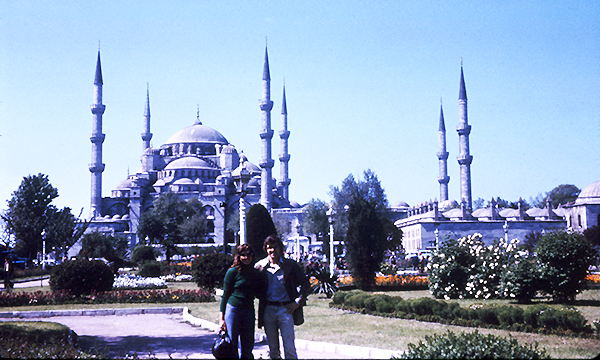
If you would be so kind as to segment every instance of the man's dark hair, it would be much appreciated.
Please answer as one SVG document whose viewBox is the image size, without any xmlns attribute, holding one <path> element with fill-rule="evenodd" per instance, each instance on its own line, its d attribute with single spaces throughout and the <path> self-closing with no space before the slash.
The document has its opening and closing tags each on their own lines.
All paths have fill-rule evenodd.
<svg viewBox="0 0 600 360">
<path fill-rule="evenodd" d="M 284 245 L 282 241 L 276 234 L 272 234 L 265 239 L 263 249 L 264 247 L 265 253 L 267 249 L 267 245 L 274 248 L 278 246 L 283 253 L 284 247 Z"/>
</svg>

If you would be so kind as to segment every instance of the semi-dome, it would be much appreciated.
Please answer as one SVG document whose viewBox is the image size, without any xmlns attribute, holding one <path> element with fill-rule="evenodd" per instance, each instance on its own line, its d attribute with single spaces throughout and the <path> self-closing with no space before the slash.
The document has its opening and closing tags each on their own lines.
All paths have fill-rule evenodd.
<svg viewBox="0 0 600 360">
<path fill-rule="evenodd" d="M 187 156 L 175 160 L 169 163 L 165 168 L 165 170 L 190 169 L 212 169 L 215 167 L 204 160 L 203 160 L 194 156 Z"/>
<path fill-rule="evenodd" d="M 196 122 L 194 125 L 181 129 L 173 135 L 166 141 L 165 145 L 171 144 L 188 143 L 209 143 L 226 145 L 228 142 L 226 138 L 219 132 L 207 126 L 202 125 L 200 122 Z"/>
<path fill-rule="evenodd" d="M 600 204 L 600 180 L 590 184 L 583 189 L 576 200 L 576 204 Z"/>
<path fill-rule="evenodd" d="M 134 186 L 135 185 L 133 179 L 129 178 L 126 179 L 118 183 L 114 189 L 115 190 L 127 190 Z"/>
</svg>

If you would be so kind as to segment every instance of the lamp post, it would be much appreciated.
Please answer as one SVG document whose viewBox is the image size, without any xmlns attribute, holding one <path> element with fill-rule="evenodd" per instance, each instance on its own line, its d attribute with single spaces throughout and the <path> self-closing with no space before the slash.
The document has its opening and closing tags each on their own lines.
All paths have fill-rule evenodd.
<svg viewBox="0 0 600 360">
<path fill-rule="evenodd" d="M 328 217 L 330 227 L 329 231 L 330 235 L 330 239 L 329 243 L 330 247 L 330 275 L 333 275 L 335 268 L 334 242 L 334 219 L 335 211 L 333 208 L 333 204 L 330 204 L 327 213 L 326 213 Z"/>
<path fill-rule="evenodd" d="M 437 227 L 434 232 L 435 234 L 435 242 L 436 252 L 439 252 L 439 231 Z"/>
<path fill-rule="evenodd" d="M 240 228 L 239 232 L 240 238 L 240 244 L 246 244 L 246 222 L 245 205 L 244 198 L 247 193 L 247 186 L 251 176 L 250 172 L 245 168 L 245 162 L 243 159 L 239 167 L 235 169 L 232 173 L 232 177 L 235 184 L 237 192 L 240 198 L 239 202 Z"/>
<path fill-rule="evenodd" d="M 503 225 L 505 236 L 505 242 L 508 243 L 508 227 L 509 227 L 506 219 L 505 221 L 505 224 Z"/>
</svg>

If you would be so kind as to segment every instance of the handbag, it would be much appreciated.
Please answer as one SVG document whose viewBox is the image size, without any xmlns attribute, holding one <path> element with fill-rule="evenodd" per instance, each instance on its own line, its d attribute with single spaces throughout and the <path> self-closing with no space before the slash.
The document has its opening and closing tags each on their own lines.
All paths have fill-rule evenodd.
<svg viewBox="0 0 600 360">
<path fill-rule="evenodd" d="M 217 359 L 238 359 L 238 350 L 233 344 L 231 339 L 225 330 L 221 329 L 218 334 L 213 344 L 212 348 L 212 352 L 213 356 Z"/>
</svg>

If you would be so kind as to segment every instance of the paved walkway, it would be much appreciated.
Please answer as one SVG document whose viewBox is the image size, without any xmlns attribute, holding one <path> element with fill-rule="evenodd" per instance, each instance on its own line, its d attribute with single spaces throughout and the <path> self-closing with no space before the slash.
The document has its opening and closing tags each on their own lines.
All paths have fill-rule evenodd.
<svg viewBox="0 0 600 360">
<path fill-rule="evenodd" d="M 115 357 L 137 354 L 138 358 L 170 358 L 174 359 L 197 358 L 213 358 L 211 348 L 216 335 L 217 324 L 191 316 L 186 307 L 172 307 L 174 308 L 100 309 L 32 311 L 0 312 L 0 321 L 18 320 L 31 321 L 50 321 L 66 325 L 78 335 L 83 349 L 99 350 L 104 356 Z M 390 358 L 397 352 L 371 348 L 308 341 L 297 339 L 296 344 L 299 357 L 304 359 L 349 358 L 359 359 L 374 358 Z M 255 358 L 268 358 L 268 348 L 262 334 L 257 334 L 257 340 L 253 351 Z"/>
</svg>

